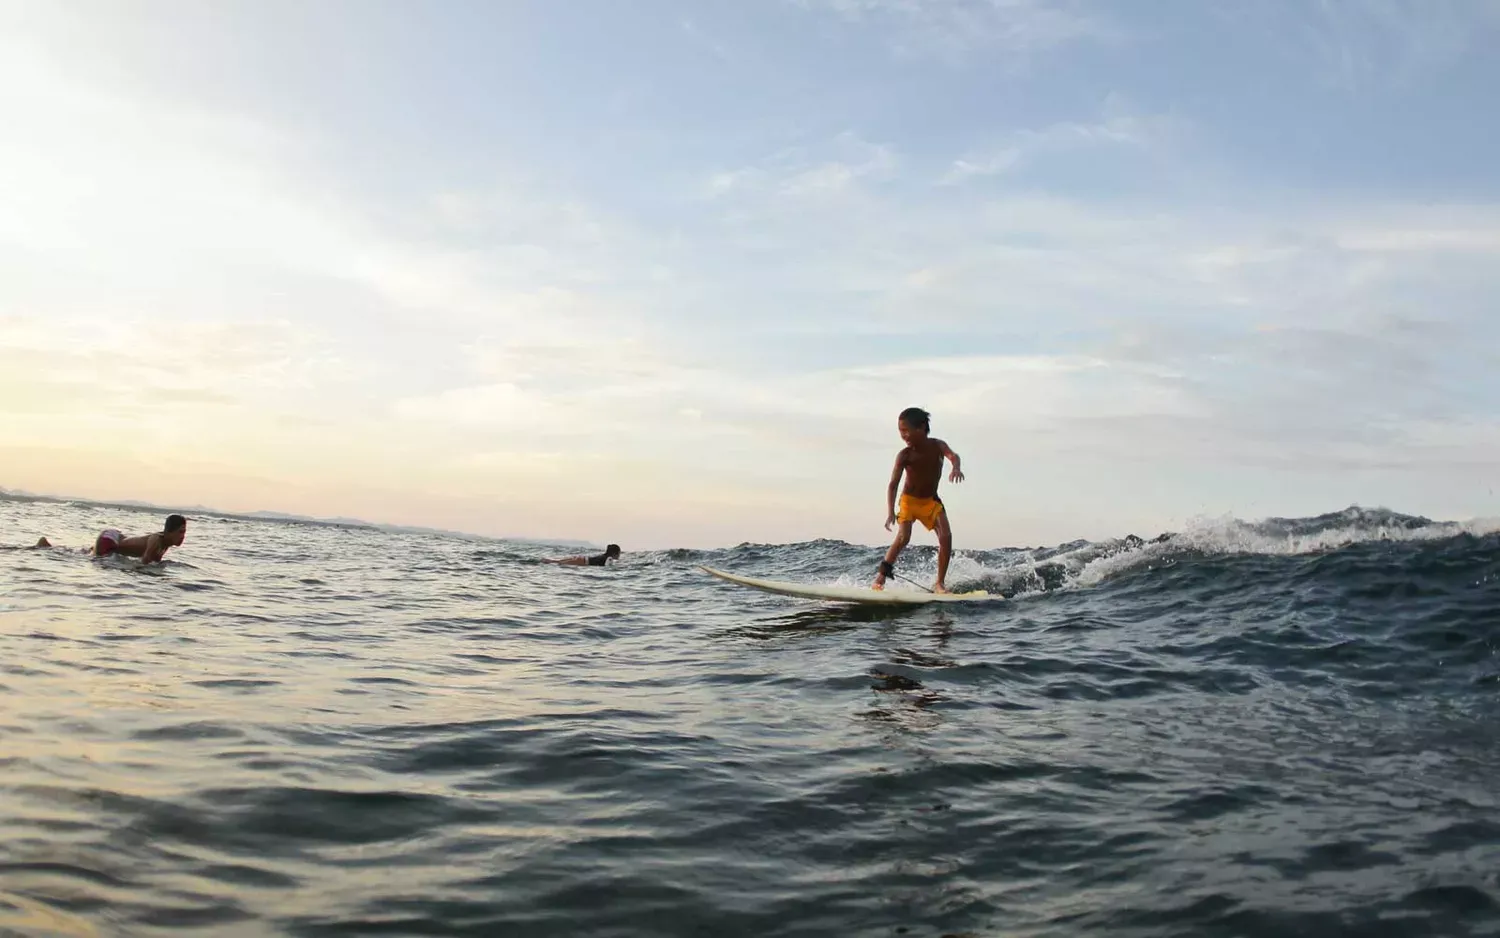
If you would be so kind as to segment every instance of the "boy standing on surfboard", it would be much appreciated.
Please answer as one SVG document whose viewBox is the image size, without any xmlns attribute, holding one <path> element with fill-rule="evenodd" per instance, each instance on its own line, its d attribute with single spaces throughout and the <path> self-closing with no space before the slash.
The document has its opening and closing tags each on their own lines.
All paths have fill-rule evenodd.
<svg viewBox="0 0 1500 938">
<path fill-rule="evenodd" d="M 957 484 L 965 478 L 960 467 L 960 458 L 944 441 L 929 437 L 930 415 L 920 408 L 912 407 L 903 411 L 898 417 L 898 430 L 907 446 L 898 453 L 888 487 L 887 498 L 888 516 L 885 526 L 887 530 L 899 522 L 899 530 L 880 567 L 873 584 L 875 590 L 883 589 L 887 577 L 894 575 L 893 564 L 909 541 L 914 521 L 920 521 L 929 531 L 936 530 L 939 543 L 938 569 L 934 593 L 948 593 L 945 578 L 951 554 L 952 536 L 947 514 L 937 491 L 945 457 L 953 462 L 949 480 Z M 904 472 L 906 478 L 898 513 L 896 501 L 897 487 Z"/>
</svg>

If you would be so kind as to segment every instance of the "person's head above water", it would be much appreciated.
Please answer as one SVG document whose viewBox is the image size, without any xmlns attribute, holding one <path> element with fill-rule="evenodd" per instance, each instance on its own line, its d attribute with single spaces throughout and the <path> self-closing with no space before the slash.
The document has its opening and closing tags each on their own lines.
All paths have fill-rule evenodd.
<svg viewBox="0 0 1500 938">
<path fill-rule="evenodd" d="M 185 517 L 179 514 L 173 514 L 168 516 L 164 524 L 163 533 L 168 542 L 175 546 L 181 546 L 185 535 L 187 521 Z"/>
<path fill-rule="evenodd" d="M 605 551 L 605 556 L 610 558 L 617 559 L 621 556 L 621 549 L 618 544 L 608 544 Z"/>
<path fill-rule="evenodd" d="M 898 419 L 898 428 L 902 439 L 908 443 L 925 439 L 930 429 L 930 414 L 923 409 L 915 407 L 910 407 L 901 412 Z"/>
</svg>

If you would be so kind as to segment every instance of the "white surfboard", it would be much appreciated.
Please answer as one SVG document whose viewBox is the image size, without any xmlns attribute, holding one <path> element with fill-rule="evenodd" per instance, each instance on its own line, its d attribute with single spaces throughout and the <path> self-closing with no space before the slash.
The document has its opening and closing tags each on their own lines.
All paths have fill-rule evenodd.
<svg viewBox="0 0 1500 938">
<path fill-rule="evenodd" d="M 939 602 L 1003 601 L 1005 596 L 978 590 L 962 593 L 936 594 L 898 588 L 879 590 L 863 587 L 808 584 L 769 580 L 741 576 L 701 565 L 702 571 L 729 582 L 773 593 L 804 598 L 868 604 L 921 604 Z"/>
</svg>

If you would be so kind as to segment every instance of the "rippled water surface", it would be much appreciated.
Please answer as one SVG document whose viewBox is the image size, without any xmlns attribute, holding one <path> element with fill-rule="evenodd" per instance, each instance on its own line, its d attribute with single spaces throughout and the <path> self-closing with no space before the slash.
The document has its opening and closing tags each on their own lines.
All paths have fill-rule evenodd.
<svg viewBox="0 0 1500 938">
<path fill-rule="evenodd" d="M 153 531 L 162 516 L 94 506 L 0 501 L 0 934 L 50 935 L 1125 936 L 1500 935 L 1500 536 L 1483 523 L 1457 526 L 1353 510 L 1319 519 L 1202 526 L 1164 540 L 962 554 L 949 580 L 1011 595 L 996 605 L 854 610 L 753 592 L 704 577 L 697 563 L 804 582 L 862 582 L 872 573 L 880 551 L 832 542 L 627 555 L 616 569 L 541 566 L 539 546 L 195 515 L 186 543 L 159 570 L 62 550 L 21 550 L 42 534 L 71 549 L 88 545 L 101 527 Z M 912 549 L 905 572 L 931 575 L 931 550 Z"/>
</svg>

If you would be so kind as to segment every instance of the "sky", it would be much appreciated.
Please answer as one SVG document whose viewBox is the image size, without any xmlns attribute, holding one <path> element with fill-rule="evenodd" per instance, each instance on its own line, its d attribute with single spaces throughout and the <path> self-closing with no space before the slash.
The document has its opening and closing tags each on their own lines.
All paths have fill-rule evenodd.
<svg viewBox="0 0 1500 938">
<path fill-rule="evenodd" d="M 1500 515 L 1500 128 L 1491 99 L 1499 83 L 1500 0 L 1160 0 L 634 0 L 398 3 L 369 0 L 119 3 L 0 1 L 0 485 L 37 492 L 360 518 L 489 534 L 618 542 L 629 549 L 831 539 L 880 544 L 900 409 L 920 405 L 963 460 L 966 481 L 943 488 L 959 549 L 1161 533 L 1202 518 L 1310 515 L 1358 504 L 1451 519 Z"/>
</svg>

